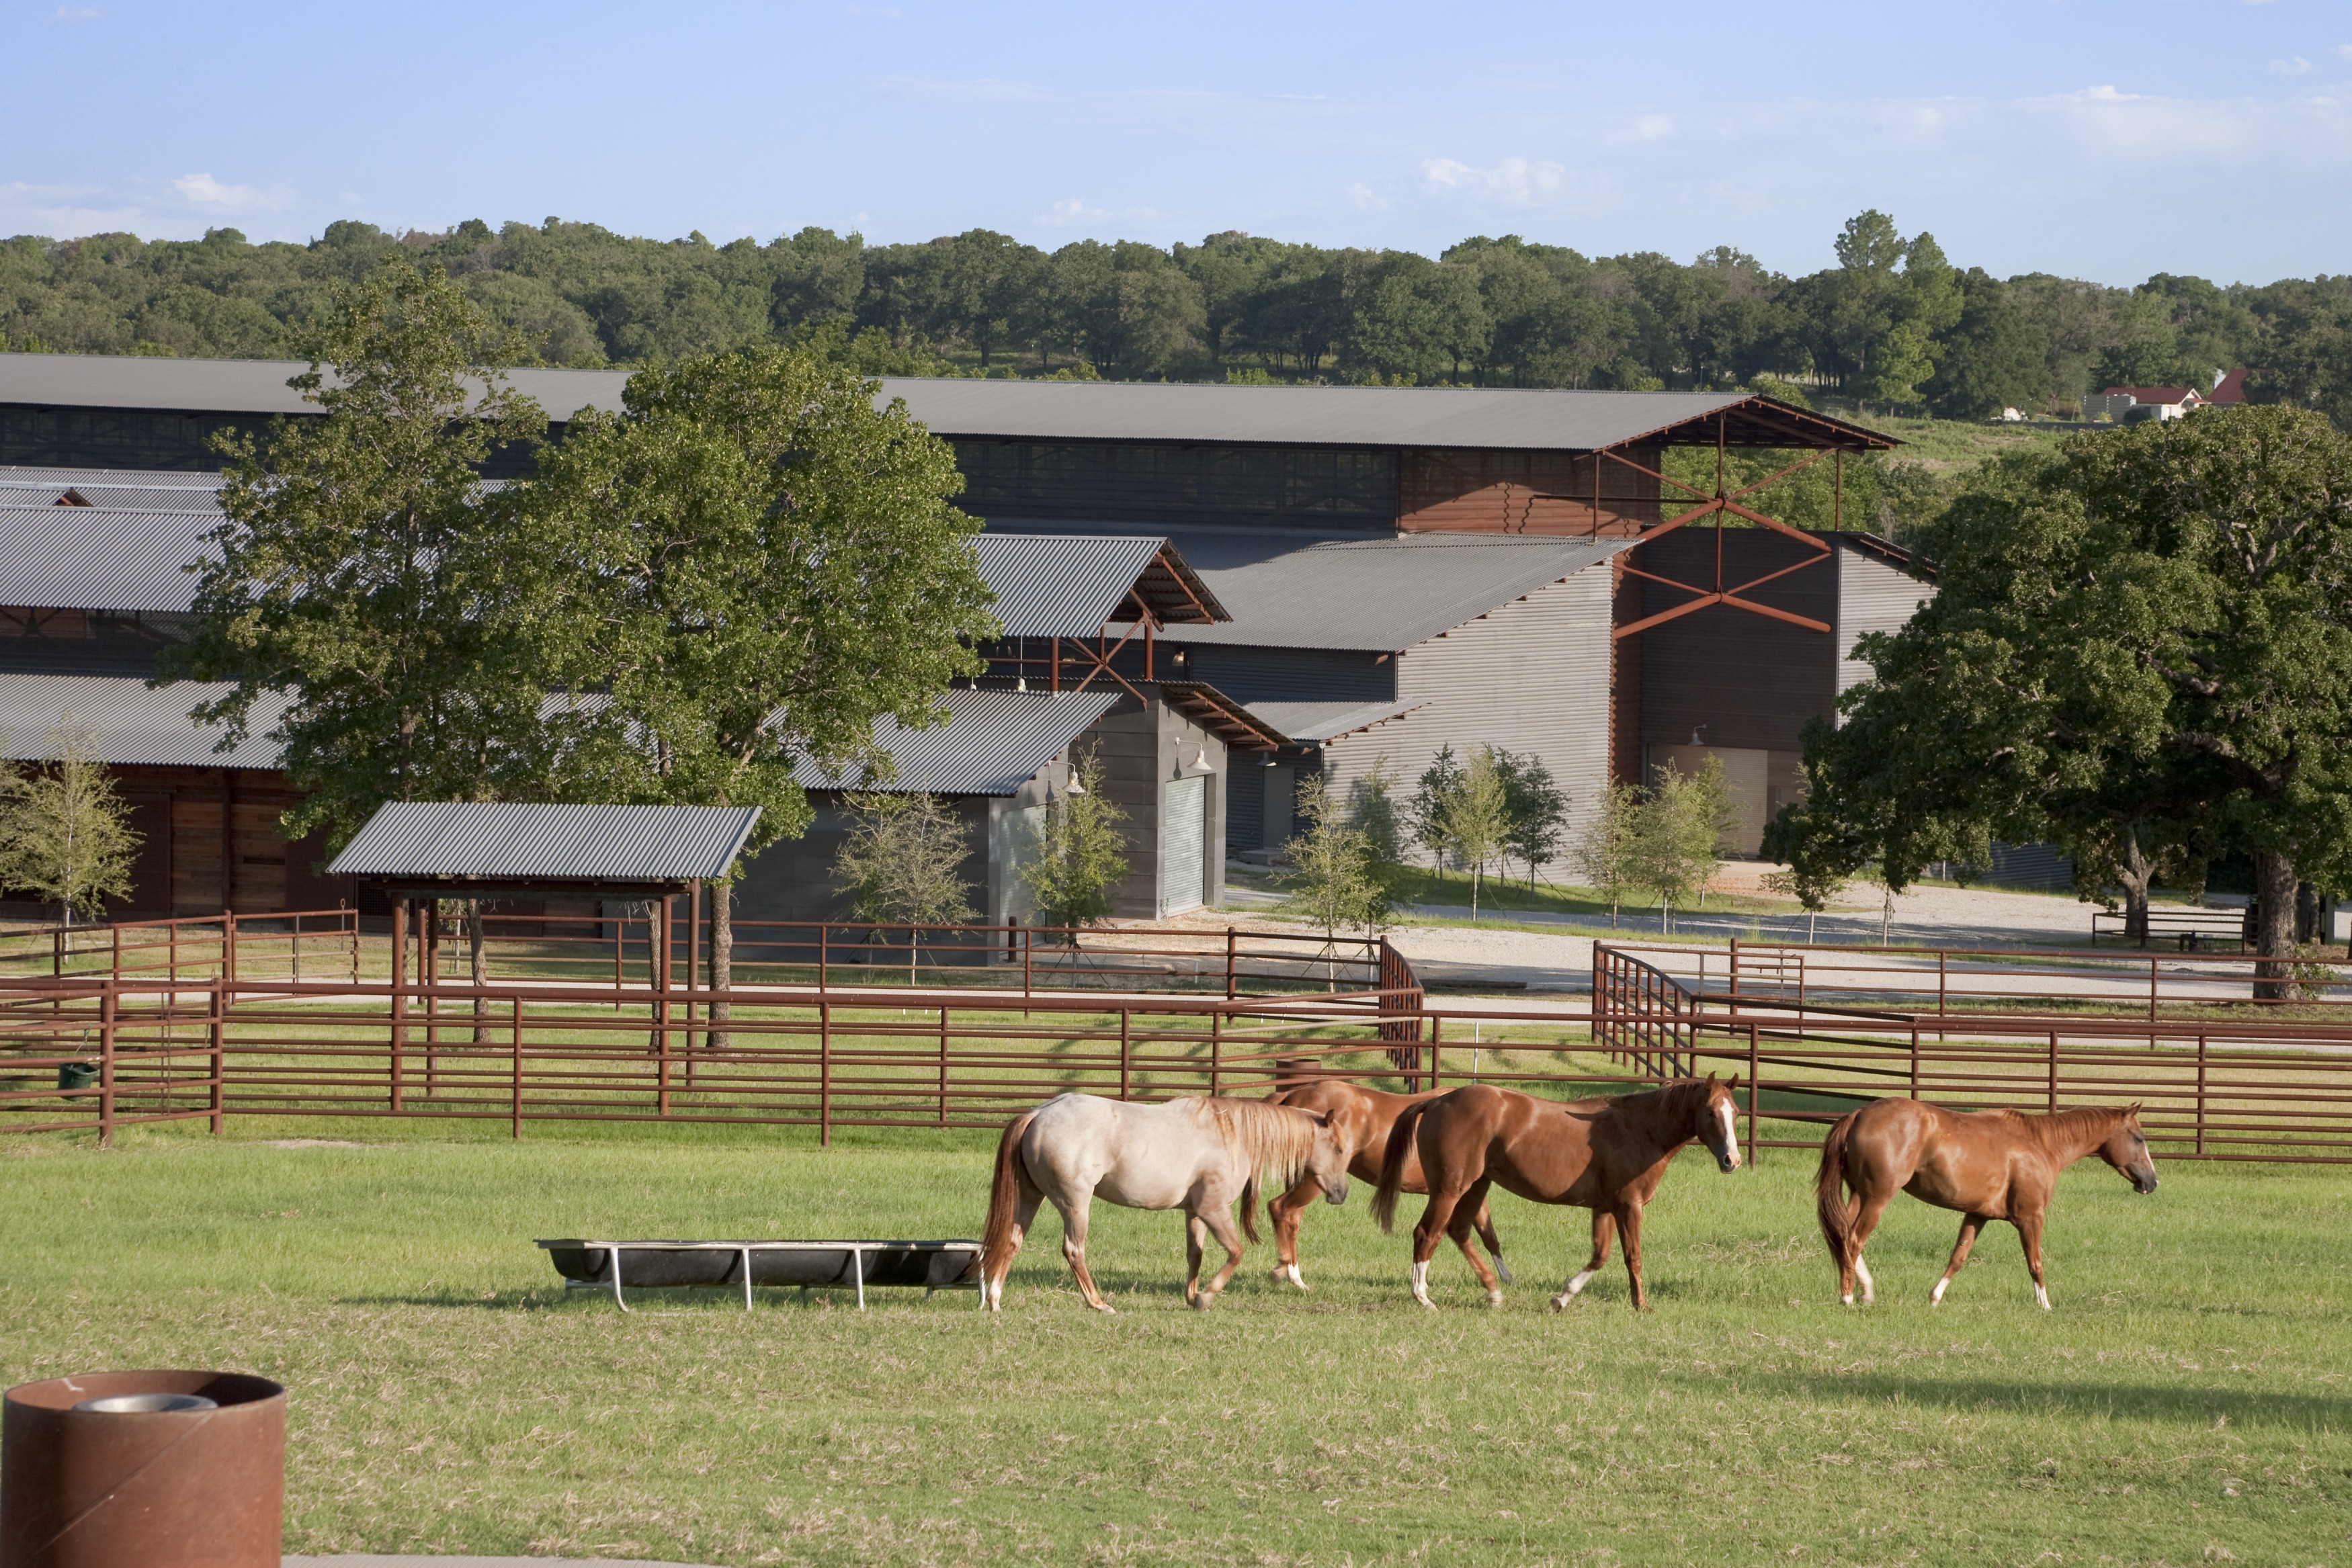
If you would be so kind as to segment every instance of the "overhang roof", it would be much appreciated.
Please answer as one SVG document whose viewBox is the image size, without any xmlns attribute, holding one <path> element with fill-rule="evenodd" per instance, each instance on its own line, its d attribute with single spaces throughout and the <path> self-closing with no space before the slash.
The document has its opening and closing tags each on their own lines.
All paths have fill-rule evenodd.
<svg viewBox="0 0 2352 1568">
<path fill-rule="evenodd" d="M 909 728 L 887 716 L 875 727 L 876 744 L 893 759 L 893 778 L 875 787 L 888 792 L 1011 796 L 1040 774 L 1080 736 L 1122 700 L 1117 690 L 1064 694 L 1002 689 L 954 688 L 946 694 L 949 722 L 930 728 Z M 836 789 L 866 788 L 863 778 L 829 774 L 804 758 L 795 771 L 804 789 Z"/>
<path fill-rule="evenodd" d="M 223 476 L 216 472 L 144 471 L 12 465 L 0 465 L 0 506 L 65 505 L 118 510 L 170 511 L 216 509 Z"/>
<path fill-rule="evenodd" d="M 222 523 L 221 512 L 133 510 L 49 505 L 0 506 L 0 605 L 157 613 L 185 612 L 192 607 L 199 577 L 184 567 L 219 559 L 218 549 L 206 536 Z"/>
<path fill-rule="evenodd" d="M 1230 619 L 1210 591 L 1163 537 L 1118 534 L 1041 534 L 985 531 L 972 540 L 981 575 L 998 597 L 994 611 L 1008 637 L 1095 637 L 1110 622 L 1133 620 L 1130 599 L 1139 599 L 1163 624 L 1206 624 Z"/>
<path fill-rule="evenodd" d="M 268 737 L 284 715 L 287 698 L 266 695 L 254 703 L 247 738 L 226 754 L 215 749 L 224 732 L 215 727 L 197 727 L 188 716 L 198 704 L 225 696 L 234 689 L 226 684 L 183 683 L 153 689 L 142 676 L 0 672 L 0 754 L 16 760 L 35 760 L 49 755 L 49 735 L 67 722 L 92 737 L 98 760 L 115 766 L 183 767 L 267 770 L 282 766 L 282 746 Z"/>
<path fill-rule="evenodd" d="M 1259 702 L 1249 705 L 1249 711 L 1294 743 L 1324 744 L 1378 727 L 1428 706 L 1424 703 L 1284 702 Z"/>
<path fill-rule="evenodd" d="M 1153 441 L 1246 444 L 1581 451 L 1643 443 L 1714 444 L 1719 416 L 1730 444 L 1863 450 L 1892 447 L 1895 439 L 1856 424 L 1746 393 L 1600 392 L 1540 389 L 1249 386 L 1207 383 L 1023 382 L 995 379 L 884 378 L 880 398 L 905 398 L 910 414 L 939 435 L 1034 441 Z M 268 414 L 316 413 L 286 382 L 308 367 L 298 361 L 184 360 L 88 355 L 0 354 L 0 403 Z M 520 368 L 508 373 L 510 386 L 537 399 L 551 419 L 563 421 L 583 406 L 618 413 L 628 371 Z"/>
<path fill-rule="evenodd" d="M 395 801 L 383 804 L 328 868 L 330 874 L 346 874 L 398 885 L 497 885 L 664 886 L 720 877 L 736 862 L 758 820 L 761 809 L 682 805 Z"/>
<path fill-rule="evenodd" d="M 1278 750 L 1286 737 L 1255 710 L 1243 706 L 1211 685 L 1192 682 L 1159 682 L 1156 686 L 1163 702 L 1219 738 L 1231 749 L 1255 750 Z"/>
</svg>

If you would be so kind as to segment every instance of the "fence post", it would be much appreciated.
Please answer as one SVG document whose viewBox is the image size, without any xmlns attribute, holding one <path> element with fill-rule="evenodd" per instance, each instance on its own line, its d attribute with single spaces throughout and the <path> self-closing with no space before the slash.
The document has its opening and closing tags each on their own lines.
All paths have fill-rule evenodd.
<svg viewBox="0 0 2352 1568">
<path fill-rule="evenodd" d="M 820 1043 L 820 1082 L 819 1085 L 820 1138 L 821 1146 L 829 1145 L 830 1136 L 831 1042 L 830 1004 L 821 1001 L 819 1005 Z"/>
<path fill-rule="evenodd" d="M 396 1113 L 404 1110 L 404 1057 L 406 1040 L 409 904 L 405 898 L 393 900 L 391 956 L 389 1096 L 390 1110 Z"/>
<path fill-rule="evenodd" d="M 100 998 L 100 1147 L 110 1147 L 113 1134 L 116 1105 L 116 1048 L 117 992 L 110 979 L 103 988 Z"/>
<path fill-rule="evenodd" d="M 226 1116 L 226 988 L 217 983 L 212 988 L 209 1025 L 209 1040 L 212 1072 L 209 1103 L 211 1133 L 217 1134 L 224 1131 Z"/>
<path fill-rule="evenodd" d="M 52 978 L 61 977 L 65 966 L 65 932 L 61 929 L 54 929 L 52 933 Z"/>
<path fill-rule="evenodd" d="M 510 1032 L 512 1061 L 510 1101 L 511 1115 L 511 1136 L 518 1141 L 522 1134 L 522 1099 L 523 1079 L 522 1054 L 522 1022 L 520 995 L 510 998 Z"/>
<path fill-rule="evenodd" d="M 1235 999 L 1237 989 L 1236 966 L 1237 962 L 1237 931 L 1229 925 L 1225 934 L 1225 999 L 1229 1001 Z"/>
<path fill-rule="evenodd" d="M 176 983 L 178 977 L 178 925 L 176 921 L 166 921 L 167 943 L 167 971 L 169 979 Z"/>
<path fill-rule="evenodd" d="M 361 981 L 361 938 L 358 913 L 345 903 L 339 903 L 339 908 L 347 911 L 346 917 L 350 935 L 351 982 L 355 988 Z"/>
<path fill-rule="evenodd" d="M 2058 1085 L 2059 1065 L 2057 1031 L 2053 1030 L 2049 1034 L 2047 1098 L 2047 1111 L 2053 1114 L 2058 1107 Z"/>
<path fill-rule="evenodd" d="M 1758 1106 L 1760 1094 L 1759 1077 L 1760 1067 L 1758 1024 L 1751 1020 L 1748 1029 L 1748 1071 L 1749 1103 L 1748 1108 L 1749 1157 L 1752 1164 L 1759 1156 L 1758 1126 Z"/>
<path fill-rule="evenodd" d="M 625 926 L 627 917 L 624 904 L 623 913 L 614 920 L 615 941 L 614 972 L 614 1009 L 616 1013 L 624 1009 L 623 993 L 625 988 Z"/>
<path fill-rule="evenodd" d="M 940 1009 L 939 1102 L 939 1124 L 944 1127 L 948 1123 L 949 1080 L 950 1074 L 950 1009 L 943 1004 Z"/>
<path fill-rule="evenodd" d="M 234 910 L 226 910 L 223 918 L 223 963 L 225 978 L 233 983 L 237 977 L 236 915 Z M 224 845 L 223 853 L 225 857 L 228 852 L 228 847 Z"/>
<path fill-rule="evenodd" d="M 1911 1025 L 1909 1058 L 1909 1086 L 1910 1097 L 1915 1100 L 1918 1099 L 1920 1087 L 1919 1027 L 1916 1021 Z"/>
<path fill-rule="evenodd" d="M 1948 1013 L 1948 954 L 1947 950 L 1938 948 L 1938 1041 L 1945 1039 L 1943 1028 Z M 1914 1098 L 1916 1098 L 1916 1045 L 1915 1041 Z"/>
<path fill-rule="evenodd" d="M 2195 1153 L 2201 1157 L 2206 1154 L 2208 1037 L 2200 1032 L 2198 1040 Z"/>
<path fill-rule="evenodd" d="M 1023 942 L 1023 995 L 1025 1002 L 1032 997 L 1034 977 L 1034 926 L 1024 928 Z M 1028 1015 L 1027 1010 L 1024 1007 L 1024 1019 Z"/>
<path fill-rule="evenodd" d="M 829 923 L 821 923 L 819 930 L 819 948 L 817 972 L 817 988 L 821 996 L 827 990 L 829 983 Z"/>
<path fill-rule="evenodd" d="M 1221 1092 L 1222 1054 L 1222 1028 L 1224 1012 L 1221 1009 L 1212 1013 L 1212 1020 L 1209 1092 L 1213 1098 Z"/>
<path fill-rule="evenodd" d="M 1120 1013 L 1119 1075 L 1120 1079 L 1119 1098 L 1123 1102 L 1130 1098 L 1131 1037 L 1131 1014 L 1129 1009 L 1122 1007 Z"/>
</svg>

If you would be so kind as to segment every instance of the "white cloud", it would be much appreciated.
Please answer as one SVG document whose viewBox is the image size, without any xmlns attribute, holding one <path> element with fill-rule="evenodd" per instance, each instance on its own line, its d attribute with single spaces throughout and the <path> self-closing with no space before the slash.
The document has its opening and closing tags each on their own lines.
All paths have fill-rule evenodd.
<svg viewBox="0 0 2352 1568">
<path fill-rule="evenodd" d="M 852 3 L 844 8 L 845 15 L 856 16 L 869 16 L 898 20 L 903 14 L 899 7 L 893 5 L 868 5 Z"/>
<path fill-rule="evenodd" d="M 2336 45 L 2334 52 L 2339 56 L 2348 60 L 2352 60 L 2352 43 Z"/>
<path fill-rule="evenodd" d="M 185 174 L 170 183 L 184 202 L 194 206 L 226 213 L 280 207 L 288 204 L 284 193 L 267 193 L 253 186 L 224 184 L 208 172 Z"/>
<path fill-rule="evenodd" d="M 1367 182 L 1359 181 L 1350 183 L 1344 187 L 1344 193 L 1358 211 L 1370 213 L 1386 212 L 1391 210 L 1393 204 L 1391 199 Z"/>
<path fill-rule="evenodd" d="M 1109 218 L 1114 214 L 1108 209 L 1092 205 L 1076 197 L 1055 202 L 1048 214 L 1041 215 L 1035 220 L 1045 226 L 1059 228 L 1082 226 Z"/>
<path fill-rule="evenodd" d="M 76 5 L 61 5 L 47 20 L 53 24 L 68 24 L 93 21 L 102 18 L 107 13 L 100 7 Z"/>
<path fill-rule="evenodd" d="M 2310 74 L 2314 68 L 2308 59 L 2299 56 L 2269 61 L 2268 69 L 2273 74 L 2288 77 L 2298 77 Z"/>
<path fill-rule="evenodd" d="M 1474 201 L 1525 207 L 1560 193 L 1567 170 L 1558 162 L 1507 156 L 1491 167 L 1480 169 L 1450 158 L 1424 159 L 1422 167 L 1424 183 L 1431 191 L 1465 195 Z"/>
</svg>

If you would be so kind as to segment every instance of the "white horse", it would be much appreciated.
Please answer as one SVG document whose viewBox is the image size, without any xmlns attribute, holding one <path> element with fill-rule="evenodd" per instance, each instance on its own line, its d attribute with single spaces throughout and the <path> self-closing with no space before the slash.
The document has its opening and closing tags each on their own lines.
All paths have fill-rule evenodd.
<svg viewBox="0 0 2352 1568">
<path fill-rule="evenodd" d="M 1090 1307 L 1112 1312 L 1090 1277 L 1084 1256 L 1090 1203 L 1097 1195 L 1123 1207 L 1156 1210 L 1181 1207 L 1188 1217 L 1187 1303 L 1204 1311 L 1225 1287 L 1244 1257 L 1230 1209 L 1256 1173 L 1266 1171 L 1277 1192 L 1310 1175 L 1332 1205 L 1345 1201 L 1349 1160 L 1322 1113 L 1255 1101 L 1216 1097 L 1141 1104 L 1067 1092 L 1014 1119 L 1000 1141 L 983 1240 L 982 1288 L 988 1310 L 1000 1310 L 1003 1282 L 1042 1199 L 1050 1199 L 1065 1221 L 1064 1253 Z M 1199 1281 L 1205 1240 L 1212 1234 L 1224 1245 L 1229 1260 L 1204 1287 Z M 1244 1208 L 1243 1228 L 1256 1240 L 1254 1201 Z"/>
</svg>

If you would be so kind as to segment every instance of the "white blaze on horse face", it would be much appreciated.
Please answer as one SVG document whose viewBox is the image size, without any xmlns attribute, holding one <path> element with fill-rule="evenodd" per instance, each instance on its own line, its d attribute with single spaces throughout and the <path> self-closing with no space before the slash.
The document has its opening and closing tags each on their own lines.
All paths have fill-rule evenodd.
<svg viewBox="0 0 2352 1568">
<path fill-rule="evenodd" d="M 1414 1300 L 1423 1306 L 1434 1310 L 1434 1305 L 1428 1296 L 1426 1286 L 1428 1265 L 1426 1261 L 1416 1261 L 1411 1266 L 1412 1290 Z"/>
<path fill-rule="evenodd" d="M 1737 1169 L 1741 1162 L 1735 1130 L 1734 1109 L 1727 1102 L 1716 1106 L 1722 1124 L 1725 1149 L 1727 1155 L 1729 1167 Z"/>
</svg>

